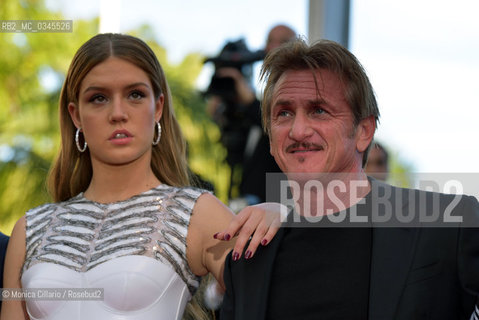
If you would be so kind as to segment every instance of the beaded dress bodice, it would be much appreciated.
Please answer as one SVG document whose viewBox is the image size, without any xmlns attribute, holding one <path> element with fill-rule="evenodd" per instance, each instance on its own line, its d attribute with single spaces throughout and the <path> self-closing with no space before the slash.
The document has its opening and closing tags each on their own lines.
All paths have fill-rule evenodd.
<svg viewBox="0 0 479 320">
<path fill-rule="evenodd" d="M 27 300 L 27 309 L 32 319 L 180 319 L 186 304 L 199 285 L 199 278 L 192 273 L 186 260 L 186 238 L 191 214 L 196 200 L 205 191 L 193 188 L 179 188 L 162 185 L 124 201 L 106 204 L 89 201 L 81 194 L 65 202 L 40 206 L 26 213 L 26 257 L 23 269 L 22 284 L 24 288 L 104 288 L 104 301 L 43 301 Z"/>
</svg>

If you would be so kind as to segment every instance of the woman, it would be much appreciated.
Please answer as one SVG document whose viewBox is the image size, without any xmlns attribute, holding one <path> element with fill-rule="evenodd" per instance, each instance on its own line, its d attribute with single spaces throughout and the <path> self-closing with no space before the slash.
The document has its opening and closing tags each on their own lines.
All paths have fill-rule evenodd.
<svg viewBox="0 0 479 320">
<path fill-rule="evenodd" d="M 269 242 L 277 230 L 262 212 L 247 211 L 236 217 L 214 196 L 202 190 L 189 187 L 189 177 L 185 156 L 185 143 L 172 110 L 170 93 L 163 71 L 151 49 L 142 41 L 132 36 L 113 34 L 100 34 L 87 41 L 74 56 L 62 89 L 60 101 L 61 150 L 50 174 L 49 188 L 56 202 L 31 209 L 15 225 L 9 246 L 4 280 L 6 288 L 104 288 L 104 301 L 43 301 L 39 300 L 5 301 L 1 319 L 180 319 L 186 304 L 198 286 L 199 277 L 211 272 L 221 285 L 224 258 L 235 244 L 219 241 L 215 238 L 227 240 L 243 226 L 240 236 L 236 242 L 234 257 L 238 258 L 252 230 L 256 230 L 245 256 L 250 257 L 259 243 Z"/>
</svg>

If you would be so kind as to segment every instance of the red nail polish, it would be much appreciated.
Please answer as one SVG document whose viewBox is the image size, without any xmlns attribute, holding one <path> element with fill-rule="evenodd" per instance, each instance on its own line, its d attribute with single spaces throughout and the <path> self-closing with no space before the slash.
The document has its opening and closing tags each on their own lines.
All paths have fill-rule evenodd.
<svg viewBox="0 0 479 320">
<path fill-rule="evenodd" d="M 233 261 L 237 261 L 239 258 L 239 253 L 235 252 L 233 254 Z"/>
<path fill-rule="evenodd" d="M 224 237 L 225 240 L 228 241 L 230 240 L 231 236 L 229 234 L 225 234 Z"/>
<path fill-rule="evenodd" d="M 252 254 L 253 253 L 249 250 L 247 250 L 245 254 L 245 259 L 247 259 L 251 258 Z"/>
<path fill-rule="evenodd" d="M 220 232 L 218 232 L 214 234 L 213 237 L 215 239 L 217 239 L 217 237 L 219 233 Z"/>
<path fill-rule="evenodd" d="M 263 239 L 261 242 L 261 245 L 265 246 L 268 242 L 268 240 L 267 239 Z"/>
</svg>

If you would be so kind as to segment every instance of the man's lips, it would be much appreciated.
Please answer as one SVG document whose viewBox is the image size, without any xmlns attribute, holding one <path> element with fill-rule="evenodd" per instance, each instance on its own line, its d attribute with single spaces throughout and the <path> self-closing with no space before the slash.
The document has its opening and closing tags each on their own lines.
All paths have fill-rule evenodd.
<svg viewBox="0 0 479 320">
<path fill-rule="evenodd" d="M 133 137 L 133 135 L 129 132 L 126 130 L 123 129 L 119 130 L 115 130 L 111 135 L 109 138 L 109 140 L 122 139 Z"/>
<path fill-rule="evenodd" d="M 307 152 L 322 151 L 323 147 L 319 145 L 312 143 L 302 142 L 298 142 L 300 143 L 294 143 L 290 145 L 286 148 L 286 152 L 289 153 L 296 153 Z"/>
</svg>

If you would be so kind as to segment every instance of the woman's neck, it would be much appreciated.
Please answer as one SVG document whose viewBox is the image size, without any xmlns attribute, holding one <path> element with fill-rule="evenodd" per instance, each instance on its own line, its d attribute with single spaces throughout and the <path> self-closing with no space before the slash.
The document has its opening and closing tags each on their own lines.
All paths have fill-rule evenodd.
<svg viewBox="0 0 479 320">
<path fill-rule="evenodd" d="M 128 199 L 136 195 L 151 189 L 157 186 L 161 183 L 154 174 L 150 165 L 141 165 L 134 162 L 129 164 L 119 165 L 110 165 L 102 163 L 93 163 L 93 173 L 91 182 L 84 194 L 87 199 L 97 202 L 104 203 L 108 203 L 120 201 Z"/>
</svg>

